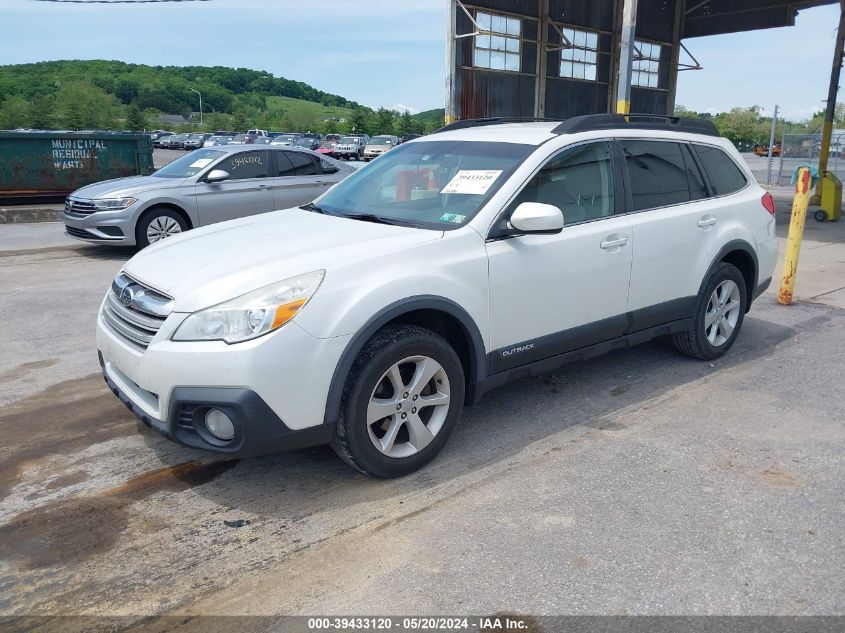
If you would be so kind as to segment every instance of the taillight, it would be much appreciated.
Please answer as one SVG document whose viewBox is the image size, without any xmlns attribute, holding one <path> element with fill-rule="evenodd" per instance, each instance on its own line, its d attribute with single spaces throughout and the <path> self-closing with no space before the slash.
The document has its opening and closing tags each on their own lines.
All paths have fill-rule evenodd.
<svg viewBox="0 0 845 633">
<path fill-rule="evenodd" d="M 767 192 L 762 196 L 761 202 L 764 207 L 772 216 L 776 216 L 776 208 L 774 199 L 771 193 Z"/>
</svg>

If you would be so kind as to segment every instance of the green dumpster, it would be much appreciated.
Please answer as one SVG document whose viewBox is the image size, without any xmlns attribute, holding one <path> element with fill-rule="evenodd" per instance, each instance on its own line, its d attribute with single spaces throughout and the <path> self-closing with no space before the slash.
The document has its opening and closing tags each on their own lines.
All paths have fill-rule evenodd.
<svg viewBox="0 0 845 633">
<path fill-rule="evenodd" d="M 84 185 L 104 180 L 135 175 L 145 175 L 153 172 L 152 144 L 148 135 L 135 133 L 98 132 L 2 131 L 0 135 L 0 201 L 25 201 L 29 199 L 62 197 Z"/>
</svg>

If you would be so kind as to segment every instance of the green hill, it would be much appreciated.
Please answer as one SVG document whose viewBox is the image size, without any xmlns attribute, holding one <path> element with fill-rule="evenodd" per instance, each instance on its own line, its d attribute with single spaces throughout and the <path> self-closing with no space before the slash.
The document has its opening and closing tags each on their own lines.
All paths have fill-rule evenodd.
<svg viewBox="0 0 845 633">
<path fill-rule="evenodd" d="M 103 129 L 136 130 L 164 128 L 177 130 L 226 129 L 312 130 L 323 132 L 367 131 L 371 134 L 396 133 L 402 135 L 434 130 L 443 124 L 442 109 L 404 117 L 383 108 L 375 111 L 341 96 L 321 91 L 305 83 L 274 76 L 268 72 L 241 68 L 186 66 L 153 66 L 108 60 L 65 60 L 0 66 L 0 129 L 30 128 L 51 129 Z M 199 96 L 196 91 L 202 94 L 203 118 L 199 124 Z"/>
<path fill-rule="evenodd" d="M 428 129 L 436 129 L 443 126 L 445 122 L 445 108 L 439 108 L 418 113 L 412 116 L 414 119 L 422 123 Z"/>
</svg>

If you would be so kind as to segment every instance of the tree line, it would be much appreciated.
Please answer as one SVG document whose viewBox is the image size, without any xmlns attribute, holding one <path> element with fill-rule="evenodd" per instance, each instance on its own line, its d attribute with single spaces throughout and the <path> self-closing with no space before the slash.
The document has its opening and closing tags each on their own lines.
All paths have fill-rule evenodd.
<svg viewBox="0 0 845 633">
<path fill-rule="evenodd" d="M 715 124 L 721 135 L 729 139 L 742 151 L 751 150 L 755 144 L 768 145 L 771 133 L 772 117 L 762 115 L 762 108 L 756 105 L 748 107 L 735 107 L 729 111 L 715 114 L 694 111 L 680 105 L 675 108 L 675 115 L 710 120 Z M 823 122 L 823 111 L 815 113 L 809 120 L 798 122 L 779 119 L 776 128 L 775 138 L 779 143 L 785 134 L 821 134 Z M 834 126 L 845 127 L 845 104 L 837 103 Z"/>
</svg>

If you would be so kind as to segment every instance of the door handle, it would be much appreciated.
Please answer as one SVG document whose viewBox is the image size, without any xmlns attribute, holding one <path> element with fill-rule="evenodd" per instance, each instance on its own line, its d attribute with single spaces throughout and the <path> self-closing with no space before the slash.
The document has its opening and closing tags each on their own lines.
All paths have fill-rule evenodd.
<svg viewBox="0 0 845 633">
<path fill-rule="evenodd" d="M 624 237 L 619 237 L 609 236 L 609 238 L 602 242 L 601 241 L 600 247 L 603 249 L 610 249 L 623 246 L 628 243 L 628 238 L 623 236 Z"/>
<path fill-rule="evenodd" d="M 323 181 L 316 181 L 315 184 L 315 186 L 322 187 L 328 186 L 330 183 Z"/>
<path fill-rule="evenodd" d="M 266 184 L 259 184 L 257 188 L 261 190 L 267 190 L 271 188 L 271 186 Z"/>
<path fill-rule="evenodd" d="M 706 216 L 698 221 L 697 224 L 698 227 L 702 228 L 714 225 L 717 223 L 717 218 L 710 216 Z"/>
</svg>

